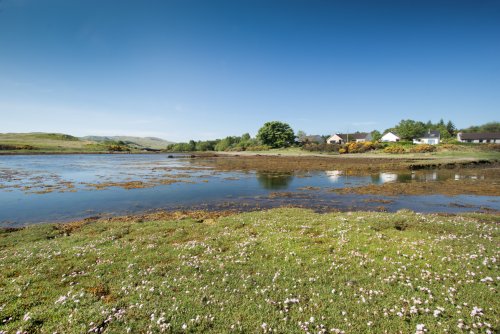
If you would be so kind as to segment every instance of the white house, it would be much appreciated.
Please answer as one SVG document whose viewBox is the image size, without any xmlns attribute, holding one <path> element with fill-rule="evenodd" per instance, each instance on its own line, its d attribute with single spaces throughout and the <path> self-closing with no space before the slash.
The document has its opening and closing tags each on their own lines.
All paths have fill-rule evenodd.
<svg viewBox="0 0 500 334">
<path fill-rule="evenodd" d="M 358 133 L 348 134 L 335 134 L 331 136 L 327 139 L 327 143 L 330 144 L 344 144 L 344 143 L 352 141 L 359 142 L 371 141 L 372 137 L 370 133 L 362 133 L 356 132 Z"/>
<path fill-rule="evenodd" d="M 396 142 L 400 141 L 400 137 L 395 134 L 392 132 L 388 132 L 382 136 L 381 139 L 382 142 Z"/>
<path fill-rule="evenodd" d="M 440 132 L 436 130 L 430 130 L 421 137 L 417 139 L 413 139 L 413 143 L 416 144 L 426 144 L 435 145 L 439 144 L 440 140 Z"/>
<path fill-rule="evenodd" d="M 500 143 L 500 133 L 461 133 L 461 132 L 457 134 L 457 140 L 461 142 L 474 143 Z"/>
<path fill-rule="evenodd" d="M 331 136 L 325 141 L 329 144 L 341 144 L 345 142 L 345 138 L 342 138 L 339 134 L 335 134 Z"/>
</svg>

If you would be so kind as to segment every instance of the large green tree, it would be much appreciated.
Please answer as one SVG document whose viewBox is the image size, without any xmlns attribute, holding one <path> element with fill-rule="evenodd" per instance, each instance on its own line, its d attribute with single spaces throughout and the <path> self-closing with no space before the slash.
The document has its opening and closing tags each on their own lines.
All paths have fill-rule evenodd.
<svg viewBox="0 0 500 334">
<path fill-rule="evenodd" d="M 277 121 L 270 121 L 272 122 L 267 122 L 260 128 L 258 132 L 257 137 L 263 144 L 276 148 L 287 147 L 294 143 L 295 138 L 293 129 L 286 123 L 281 122 Z"/>
<path fill-rule="evenodd" d="M 426 131 L 427 126 L 423 122 L 407 119 L 409 120 L 401 120 L 397 126 L 394 129 L 401 138 L 405 140 L 411 140 L 420 136 Z"/>
</svg>

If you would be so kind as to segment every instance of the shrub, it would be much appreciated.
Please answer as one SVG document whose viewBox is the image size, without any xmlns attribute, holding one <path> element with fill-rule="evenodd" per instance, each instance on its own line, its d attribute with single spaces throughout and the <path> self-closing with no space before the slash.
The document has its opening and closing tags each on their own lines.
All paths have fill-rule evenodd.
<svg viewBox="0 0 500 334">
<path fill-rule="evenodd" d="M 375 145 L 371 142 L 350 142 L 343 147 L 347 151 L 344 153 L 363 153 L 375 149 Z"/>
<path fill-rule="evenodd" d="M 30 145 L 18 145 L 4 144 L 0 144 L 0 150 L 33 150 L 36 148 Z"/>
<path fill-rule="evenodd" d="M 330 144 L 324 143 L 320 144 L 316 143 L 308 143 L 303 145 L 302 149 L 305 150 L 315 152 L 338 152 L 340 147 L 338 144 Z"/>
<path fill-rule="evenodd" d="M 436 146 L 427 144 L 420 144 L 415 147 L 411 149 L 411 152 L 416 153 L 422 153 L 435 152 L 436 150 Z"/>
<path fill-rule="evenodd" d="M 406 152 L 404 148 L 405 147 L 399 146 L 389 146 L 384 149 L 384 153 L 397 154 L 402 154 Z"/>
<path fill-rule="evenodd" d="M 109 151 L 120 152 L 126 151 L 130 151 L 130 148 L 129 148 L 125 146 L 113 144 L 114 145 L 109 145 L 108 148 Z"/>
<path fill-rule="evenodd" d="M 374 149 L 383 149 L 390 145 L 389 144 L 385 142 L 375 141 L 377 142 L 373 142 Z"/>
</svg>

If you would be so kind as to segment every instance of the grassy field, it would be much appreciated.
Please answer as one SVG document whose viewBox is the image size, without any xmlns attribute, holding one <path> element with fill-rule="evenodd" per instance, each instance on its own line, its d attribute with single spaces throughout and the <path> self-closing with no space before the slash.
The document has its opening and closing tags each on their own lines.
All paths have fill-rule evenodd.
<svg viewBox="0 0 500 334">
<path fill-rule="evenodd" d="M 151 148 L 155 149 L 164 148 L 169 143 L 165 141 L 163 148 L 161 145 L 161 141 L 158 139 L 131 137 L 113 137 L 108 140 L 104 137 L 96 137 L 100 140 L 93 140 L 84 138 L 80 138 L 64 134 L 52 133 L 0 133 L 0 153 L 36 154 L 45 153 L 106 153 L 110 151 L 110 146 L 115 145 L 120 140 L 126 140 L 124 147 L 130 149 L 131 152 L 139 152 L 143 148 Z"/>
<path fill-rule="evenodd" d="M 167 145 L 171 144 L 172 142 L 164 140 L 160 138 L 150 137 L 144 137 L 122 136 L 90 136 L 86 137 L 82 137 L 81 140 L 88 140 L 98 142 L 102 142 L 111 140 L 116 141 L 122 141 L 127 143 L 131 143 L 131 145 L 139 147 L 146 147 L 154 149 L 165 149 Z"/>
<path fill-rule="evenodd" d="M 500 330 L 500 301 L 498 297 L 500 241 L 499 216 L 478 214 L 456 216 L 426 215 L 404 212 L 392 214 L 359 212 L 353 213 L 319 214 L 300 209 L 277 209 L 216 218 L 196 219 L 187 218 L 174 221 L 140 221 L 77 223 L 70 225 L 41 225 L 0 233 L 0 333 L 135 333 L 188 332 L 211 333 L 235 332 L 322 333 L 417 333 L 456 332 L 491 333 Z"/>
<path fill-rule="evenodd" d="M 83 140 L 72 136 L 61 134 L 37 133 L 2 133 L 0 136 L 0 145 L 18 146 L 18 149 L 5 149 L 0 151 L 0 152 L 27 153 L 66 153 L 107 152 L 109 147 L 103 143 L 98 143 L 93 141 Z M 25 148 L 22 146 L 29 146 Z"/>
<path fill-rule="evenodd" d="M 14 150 L 2 150 L 5 151 L 15 151 L 20 153 L 24 153 L 32 151 L 89 151 L 93 142 L 87 141 L 82 141 L 75 137 L 59 134 L 33 133 L 2 133 L 0 136 L 0 144 L 5 145 L 20 146 L 20 149 Z M 22 146 L 31 146 L 32 148 L 23 149 Z M 98 147 L 91 147 L 96 151 Z"/>
</svg>

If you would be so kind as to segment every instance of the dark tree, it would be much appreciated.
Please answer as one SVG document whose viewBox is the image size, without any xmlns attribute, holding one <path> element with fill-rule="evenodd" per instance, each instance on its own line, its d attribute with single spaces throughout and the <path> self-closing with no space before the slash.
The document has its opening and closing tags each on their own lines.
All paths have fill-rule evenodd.
<svg viewBox="0 0 500 334">
<path fill-rule="evenodd" d="M 456 130 L 456 128 L 454 124 L 450 119 L 449 121 L 448 121 L 446 126 L 447 130 L 451 136 L 453 136 Z"/>
<path fill-rule="evenodd" d="M 263 143 L 261 144 L 267 145 L 273 148 L 277 148 L 286 147 L 292 145 L 294 142 L 295 137 L 293 129 L 287 124 L 283 122 L 275 121 L 265 123 L 258 131 L 257 138 Z"/>
</svg>

